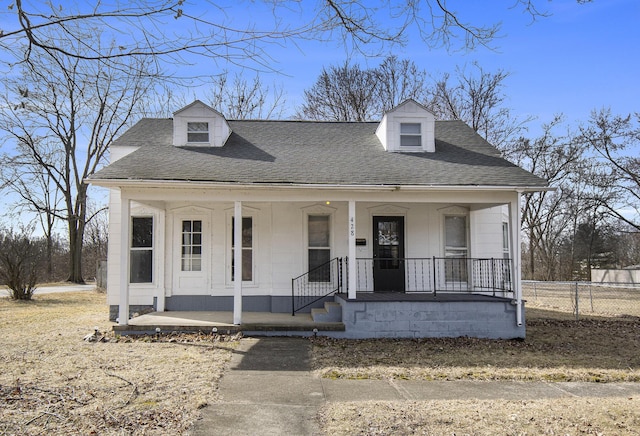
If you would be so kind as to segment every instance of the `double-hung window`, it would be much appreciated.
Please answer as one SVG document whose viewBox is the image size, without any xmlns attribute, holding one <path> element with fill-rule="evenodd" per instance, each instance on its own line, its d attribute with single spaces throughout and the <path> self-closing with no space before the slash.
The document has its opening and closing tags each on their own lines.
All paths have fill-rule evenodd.
<svg viewBox="0 0 640 436">
<path fill-rule="evenodd" d="M 468 254 L 467 229 L 467 216 L 461 215 L 444 216 L 445 232 L 445 273 L 447 282 L 467 282 L 468 270 L 467 260 Z"/>
<path fill-rule="evenodd" d="M 242 254 L 242 281 L 253 281 L 253 217 L 242 217 L 242 224 L 241 246 Z M 236 247 L 235 238 L 235 220 L 232 216 L 231 247 L 231 280 L 233 281 L 235 277 L 235 255 L 234 255 Z"/>
<path fill-rule="evenodd" d="M 208 122 L 187 122 L 187 143 L 209 143 L 209 129 Z"/>
<path fill-rule="evenodd" d="M 153 217 L 132 217 L 131 234 L 130 261 L 130 283 L 151 283 L 153 278 Z"/>
<path fill-rule="evenodd" d="M 419 123 L 400 123 L 400 147 L 421 147 L 422 143 L 421 124 Z"/>
<path fill-rule="evenodd" d="M 308 215 L 308 261 L 309 281 L 314 282 L 326 282 L 330 281 L 331 271 L 329 263 L 330 259 L 330 215 Z"/>
</svg>

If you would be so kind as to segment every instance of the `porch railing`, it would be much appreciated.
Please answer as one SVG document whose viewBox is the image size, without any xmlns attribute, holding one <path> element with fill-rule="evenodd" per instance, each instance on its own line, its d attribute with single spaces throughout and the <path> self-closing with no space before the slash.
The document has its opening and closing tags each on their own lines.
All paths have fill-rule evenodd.
<svg viewBox="0 0 640 436">
<path fill-rule="evenodd" d="M 512 267 L 511 259 L 497 258 L 433 257 L 431 258 L 360 258 L 356 259 L 357 290 L 365 292 L 374 292 L 377 288 L 374 281 L 381 279 L 379 274 L 391 270 L 400 271 L 395 280 L 404 279 L 403 288 L 405 293 L 420 292 L 459 292 L 492 294 L 513 292 Z"/>
<path fill-rule="evenodd" d="M 307 272 L 297 277 L 292 279 L 292 315 L 301 310 L 330 295 L 341 292 L 342 288 L 343 258 L 335 258 L 327 262 L 314 268 Z"/>
</svg>

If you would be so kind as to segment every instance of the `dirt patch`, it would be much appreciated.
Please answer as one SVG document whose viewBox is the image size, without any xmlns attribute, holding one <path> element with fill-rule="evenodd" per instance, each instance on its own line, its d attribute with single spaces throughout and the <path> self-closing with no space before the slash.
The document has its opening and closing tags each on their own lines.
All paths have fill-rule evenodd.
<svg viewBox="0 0 640 436">
<path fill-rule="evenodd" d="M 199 414 L 199 409 L 218 400 L 218 382 L 233 351 L 237 346 L 237 338 L 206 335 L 176 335 L 137 338 L 117 338 L 110 332 L 111 324 L 107 320 L 106 295 L 92 292 L 37 295 L 33 302 L 16 302 L 0 298 L 0 434 L 185 434 Z M 107 341 L 87 342 L 82 339 L 96 329 L 106 336 Z"/>
</svg>

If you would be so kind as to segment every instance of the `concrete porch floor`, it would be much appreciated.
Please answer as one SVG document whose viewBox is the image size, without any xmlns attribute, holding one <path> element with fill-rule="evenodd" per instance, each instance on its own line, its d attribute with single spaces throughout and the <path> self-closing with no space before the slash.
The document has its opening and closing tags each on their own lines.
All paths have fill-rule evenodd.
<svg viewBox="0 0 640 436">
<path fill-rule="evenodd" d="M 155 333 L 157 328 L 166 333 L 174 331 L 179 332 L 198 332 L 211 333 L 212 329 L 216 327 L 218 334 L 234 334 L 241 331 L 244 335 L 294 336 L 310 336 L 314 334 L 314 328 L 318 331 L 344 331 L 344 324 L 340 322 L 317 323 L 313 321 L 309 313 L 299 313 L 294 316 L 286 313 L 252 312 L 242 312 L 242 325 L 233 325 L 233 313 L 229 311 L 171 311 L 167 312 L 153 312 L 130 319 L 127 326 L 115 325 L 113 328 L 114 332 L 121 335 L 142 334 L 150 334 Z"/>
</svg>

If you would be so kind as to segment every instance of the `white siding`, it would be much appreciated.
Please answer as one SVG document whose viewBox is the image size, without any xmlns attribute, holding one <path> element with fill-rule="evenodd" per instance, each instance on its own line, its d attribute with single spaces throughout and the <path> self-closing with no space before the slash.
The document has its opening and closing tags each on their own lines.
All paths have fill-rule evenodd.
<svg viewBox="0 0 640 436">
<path fill-rule="evenodd" d="M 230 280 L 230 218 L 233 213 L 233 202 L 218 202 L 147 204 L 132 202 L 132 214 L 154 214 L 154 238 L 164 238 L 164 254 L 155 249 L 154 277 L 164 274 L 164 280 L 156 280 L 150 285 L 130 285 L 131 305 L 151 305 L 154 297 L 166 289 L 166 295 L 202 295 L 233 296 L 233 284 Z M 291 279 L 307 271 L 306 234 L 306 213 L 331 212 L 331 257 L 343 257 L 348 255 L 348 201 L 331 202 L 330 207 L 322 202 L 284 202 L 243 202 L 243 215 L 253 215 L 254 239 L 254 281 L 243 285 L 243 295 L 289 296 L 291 291 Z M 373 256 L 372 216 L 396 215 L 405 217 L 405 257 L 414 258 L 440 257 L 444 255 L 443 234 L 444 213 L 469 213 L 469 243 L 472 257 L 502 258 L 502 207 L 475 209 L 448 203 L 390 203 L 356 202 L 356 238 L 366 240 L 366 245 L 357 247 L 357 258 L 369 258 Z M 179 270 L 179 239 L 175 236 L 176 220 L 188 218 L 190 211 L 201 216 L 206 210 L 206 219 L 210 222 L 208 234 L 203 236 L 209 247 L 209 263 L 205 264 L 208 286 L 193 291 L 175 289 L 174 273 Z M 112 189 L 110 206 L 108 301 L 112 305 L 118 305 L 119 267 L 120 257 L 129 255 L 127 246 L 120 252 L 120 192 Z M 160 207 L 166 211 L 166 224 L 161 218 Z M 163 246 L 158 242 L 153 247 Z M 157 287 L 164 284 L 163 289 Z"/>
<path fill-rule="evenodd" d="M 223 116 L 200 102 L 196 102 L 175 113 L 173 120 L 173 145 L 178 146 L 184 146 L 188 144 L 187 137 L 187 122 L 205 122 L 209 123 L 209 143 L 203 144 L 197 143 L 188 145 L 207 146 L 220 147 L 224 145 L 231 132 L 228 124 Z"/>
</svg>

